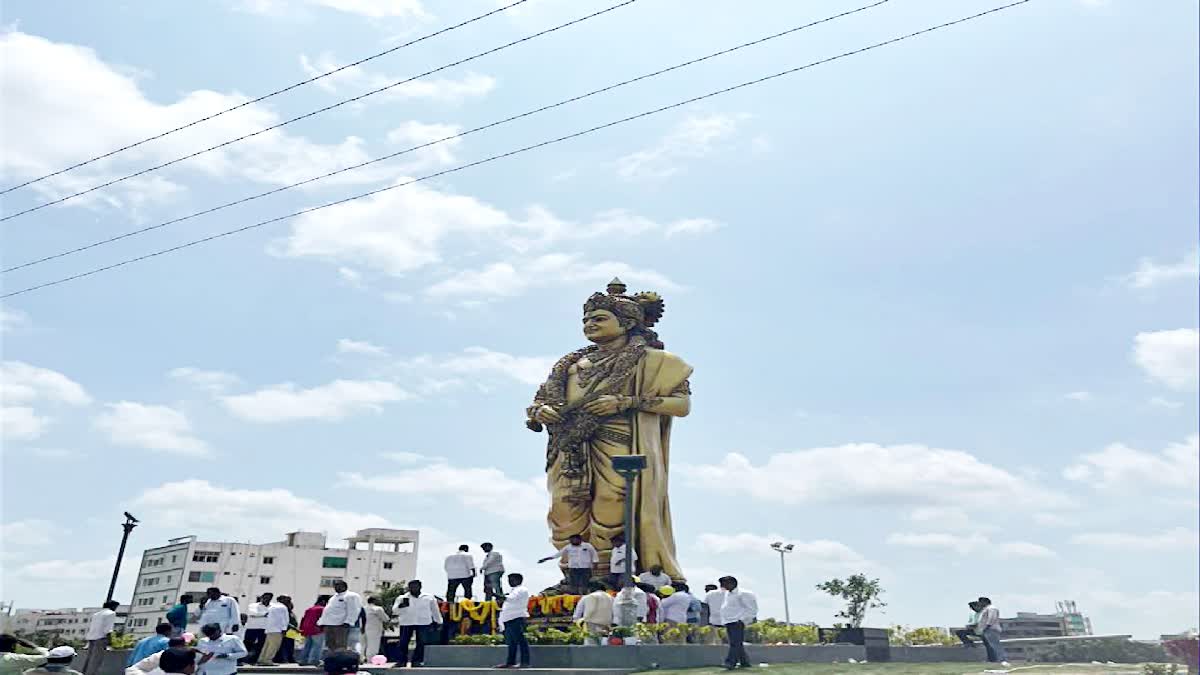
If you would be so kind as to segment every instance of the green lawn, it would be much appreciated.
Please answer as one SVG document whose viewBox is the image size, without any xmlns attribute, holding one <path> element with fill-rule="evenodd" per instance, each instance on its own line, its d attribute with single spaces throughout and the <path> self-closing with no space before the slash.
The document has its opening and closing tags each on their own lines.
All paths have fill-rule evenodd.
<svg viewBox="0 0 1200 675">
<path fill-rule="evenodd" d="M 782 664 L 756 668 L 747 675 L 917 675 L 976 675 L 989 672 L 994 673 L 1008 672 L 1020 675 L 1142 675 L 1142 666 L 1137 664 L 1124 664 L 1111 666 L 1078 664 L 1058 664 L 1014 665 L 1007 669 L 1003 669 L 985 664 L 892 663 L 886 664 L 813 663 L 809 664 Z M 719 668 L 701 668 L 696 669 L 656 671 L 656 675 L 698 675 L 727 672 Z M 1181 668 L 1181 672 L 1186 673 L 1186 668 Z"/>
</svg>

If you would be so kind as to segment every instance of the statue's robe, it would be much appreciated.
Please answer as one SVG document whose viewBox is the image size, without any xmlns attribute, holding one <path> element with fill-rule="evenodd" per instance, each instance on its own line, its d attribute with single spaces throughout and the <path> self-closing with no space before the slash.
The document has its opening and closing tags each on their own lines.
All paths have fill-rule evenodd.
<svg viewBox="0 0 1200 675">
<path fill-rule="evenodd" d="M 669 506 L 668 487 L 671 416 L 638 410 L 622 413 L 605 419 L 598 432 L 586 442 L 592 493 L 591 504 L 577 504 L 564 499 L 571 482 L 561 475 L 562 454 L 555 458 L 548 470 L 548 487 L 552 498 L 548 519 L 553 545 L 563 547 L 572 534 L 582 534 L 600 553 L 603 569 L 607 571 L 613 536 L 624 531 L 625 480 L 611 467 L 613 456 L 634 454 L 646 456 L 647 466 L 639 476 L 634 494 L 635 546 L 639 568 L 646 569 L 658 563 L 672 579 L 684 579 L 677 560 Z M 644 401 L 673 398 L 681 399 L 682 407 L 676 406 L 677 416 L 686 415 L 690 404 L 689 378 L 693 369 L 676 355 L 647 347 L 624 394 L 638 396 Z M 572 403 L 585 395 L 578 381 L 578 365 L 572 365 L 567 374 L 567 402 Z"/>
</svg>

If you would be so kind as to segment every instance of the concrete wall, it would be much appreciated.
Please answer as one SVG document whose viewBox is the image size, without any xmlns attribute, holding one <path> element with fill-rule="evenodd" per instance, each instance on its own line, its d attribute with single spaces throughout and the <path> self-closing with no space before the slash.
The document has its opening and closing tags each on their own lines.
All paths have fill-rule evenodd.
<svg viewBox="0 0 1200 675">
<path fill-rule="evenodd" d="M 540 668 L 659 668 L 668 669 L 716 666 L 722 663 L 728 649 L 722 645 L 637 645 L 633 646 L 593 647 L 569 646 L 534 646 L 530 648 L 533 665 Z M 866 659 L 866 647 L 853 645 L 816 645 L 774 646 L 746 645 L 751 659 L 754 663 L 786 663 L 847 661 L 850 657 L 860 661 Z M 506 647 L 443 645 L 427 647 L 425 665 L 432 667 L 454 667 L 458 668 L 489 667 L 505 661 Z"/>
</svg>

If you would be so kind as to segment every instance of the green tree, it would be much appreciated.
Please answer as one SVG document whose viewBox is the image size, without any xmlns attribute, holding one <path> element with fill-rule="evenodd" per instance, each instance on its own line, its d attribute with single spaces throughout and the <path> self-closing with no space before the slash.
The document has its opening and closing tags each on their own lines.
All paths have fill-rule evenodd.
<svg viewBox="0 0 1200 675">
<path fill-rule="evenodd" d="M 864 574 L 854 574 L 844 580 L 840 579 L 833 579 L 816 585 L 817 589 L 835 597 L 839 597 L 847 601 L 846 609 L 838 612 L 837 616 L 849 620 L 851 627 L 856 628 L 860 627 L 868 610 L 887 606 L 879 599 L 883 591 L 878 579 L 868 579 Z"/>
</svg>

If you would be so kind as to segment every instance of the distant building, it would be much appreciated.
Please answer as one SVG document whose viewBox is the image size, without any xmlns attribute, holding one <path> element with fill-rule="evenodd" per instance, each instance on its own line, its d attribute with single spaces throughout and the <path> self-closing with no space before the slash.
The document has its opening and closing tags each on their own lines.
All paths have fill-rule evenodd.
<svg viewBox="0 0 1200 675">
<path fill-rule="evenodd" d="M 1018 612 L 1015 617 L 1000 619 L 1004 639 L 1076 636 L 1088 636 L 1093 634 L 1091 620 L 1079 612 L 1074 601 L 1067 600 L 1056 603 L 1056 614 L 1045 614 L 1026 612 Z"/>
<path fill-rule="evenodd" d="M 7 619 L 8 629 L 15 635 L 31 636 L 37 633 L 51 634 L 63 637 L 82 640 L 86 634 L 92 615 L 101 610 L 100 606 L 83 608 L 39 609 L 18 609 Z M 119 605 L 114 631 L 121 632 L 126 628 L 130 605 Z"/>
<path fill-rule="evenodd" d="M 244 612 L 249 603 L 264 592 L 291 596 L 300 612 L 312 603 L 319 594 L 332 594 L 334 581 L 344 580 L 351 589 L 362 594 L 415 578 L 419 533 L 414 530 L 372 528 L 361 530 L 347 540 L 346 548 L 327 548 L 325 534 L 308 532 L 289 532 L 284 541 L 261 544 L 199 541 L 193 536 L 170 539 L 167 545 L 146 550 L 143 555 L 131 605 L 128 627 L 134 635 L 148 635 L 163 618 L 166 610 L 183 594 L 191 594 L 198 603 L 208 587 L 215 586 L 238 601 Z"/>
</svg>

